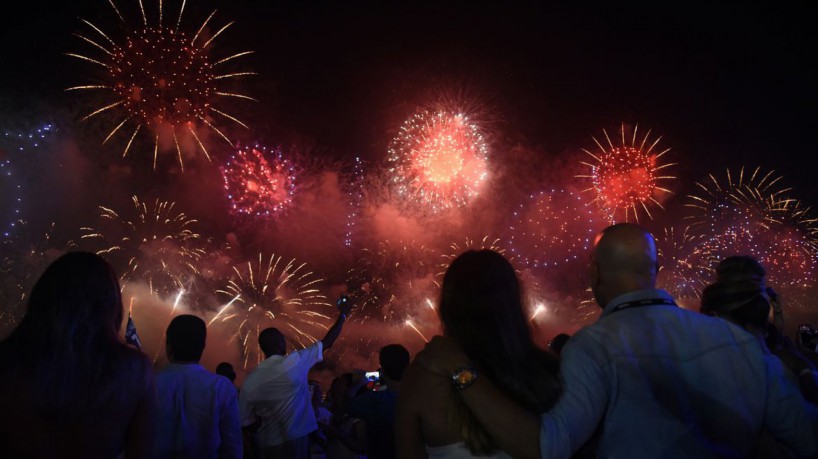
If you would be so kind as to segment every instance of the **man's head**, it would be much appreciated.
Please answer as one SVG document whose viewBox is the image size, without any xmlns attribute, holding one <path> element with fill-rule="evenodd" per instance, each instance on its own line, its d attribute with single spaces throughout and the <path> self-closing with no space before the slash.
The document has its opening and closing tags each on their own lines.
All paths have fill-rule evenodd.
<svg viewBox="0 0 818 459">
<path fill-rule="evenodd" d="M 174 362 L 198 362 L 201 358 L 203 351 L 205 347 L 207 331 L 205 322 L 201 319 L 192 315 L 181 315 L 174 318 L 169 325 L 167 329 L 166 351 L 169 361 Z"/>
<path fill-rule="evenodd" d="M 274 355 L 286 355 L 286 340 L 283 334 L 277 328 L 268 328 L 259 333 L 259 344 L 266 358 L 268 358 Z"/>
<path fill-rule="evenodd" d="M 222 362 L 217 365 L 215 372 L 216 374 L 227 377 L 231 382 L 234 382 L 236 378 L 236 373 L 232 365 L 228 362 Z"/>
<path fill-rule="evenodd" d="M 384 376 L 389 380 L 396 382 L 400 381 L 405 370 L 409 364 L 410 360 L 409 353 L 406 348 L 399 344 L 391 344 L 381 348 L 379 358 L 380 367 Z"/>
<path fill-rule="evenodd" d="M 656 276 L 658 269 L 656 248 L 654 238 L 646 229 L 634 224 L 624 223 L 610 226 L 604 230 L 596 237 L 591 257 L 590 269 L 591 285 L 595 298 L 600 307 L 604 307 L 617 296 L 637 290 L 655 288 Z"/>
</svg>

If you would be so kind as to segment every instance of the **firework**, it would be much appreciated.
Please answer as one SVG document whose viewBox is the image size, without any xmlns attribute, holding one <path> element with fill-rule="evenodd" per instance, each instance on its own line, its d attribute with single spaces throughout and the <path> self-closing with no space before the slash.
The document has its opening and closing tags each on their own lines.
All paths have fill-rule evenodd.
<svg viewBox="0 0 818 459">
<path fill-rule="evenodd" d="M 185 4 L 183 0 L 175 20 L 163 19 L 163 3 L 159 1 L 158 16 L 155 21 L 148 18 L 143 3 L 139 0 L 142 23 L 136 27 L 130 27 L 114 1 L 110 0 L 110 4 L 123 26 L 125 36 L 117 40 L 89 21 L 81 19 L 87 31 L 75 34 L 87 49 L 87 53 L 66 53 L 71 56 L 100 68 L 99 83 L 79 85 L 66 89 L 98 92 L 105 102 L 85 116 L 83 120 L 106 112 L 117 113 L 111 132 L 104 138 L 103 145 L 120 130 L 131 132 L 122 156 L 126 157 L 135 137 L 141 132 L 150 131 L 154 145 L 153 166 L 155 170 L 160 146 L 169 145 L 168 151 L 175 149 L 181 169 L 184 169 L 180 139 L 195 143 L 210 161 L 210 157 L 196 129 L 206 125 L 230 144 L 229 138 L 214 125 L 213 114 L 247 128 L 244 122 L 216 107 L 224 98 L 255 100 L 245 95 L 231 92 L 223 85 L 231 79 L 253 74 L 253 72 L 227 70 L 228 63 L 252 53 L 247 51 L 218 59 L 213 56 L 212 47 L 214 42 L 233 22 L 223 26 L 210 37 L 206 29 L 215 12 L 211 13 L 194 34 L 180 28 Z"/>
<path fill-rule="evenodd" d="M 791 199 L 787 199 L 779 203 L 771 215 L 775 223 L 771 224 L 769 231 L 764 233 L 767 248 L 759 259 L 769 272 L 770 282 L 778 286 L 805 288 L 813 286 L 818 269 L 818 219 L 810 215 L 810 209 Z"/>
<path fill-rule="evenodd" d="M 263 147 L 256 147 L 240 149 L 220 168 L 224 182 L 224 187 L 230 203 L 230 208 L 235 214 L 266 217 L 278 215 L 292 205 L 296 182 L 294 167 L 288 160 L 284 159 L 280 150 L 269 151 Z"/>
<path fill-rule="evenodd" d="M 3 130 L 3 135 L 0 139 L 0 152 L 6 148 L 11 151 L 20 152 L 26 152 L 39 147 L 46 143 L 50 137 L 56 130 L 54 125 L 46 123 L 31 131 L 9 130 Z"/>
<path fill-rule="evenodd" d="M 418 203 L 433 212 L 466 204 L 477 196 L 487 177 L 488 146 L 479 127 L 464 114 L 444 111 L 431 112 L 425 111 L 415 115 L 403 124 L 398 135 L 390 144 L 388 151 L 389 170 L 392 182 L 405 202 Z"/>
<path fill-rule="evenodd" d="M 767 268 L 769 280 L 772 284 L 793 287 L 804 287 L 812 285 L 818 261 L 816 251 L 818 231 L 809 210 L 787 194 L 792 190 L 781 185 L 781 178 L 772 171 L 763 173 L 759 167 L 748 174 L 743 167 L 736 175 L 727 170 L 726 180 L 721 181 L 711 174 L 708 181 L 696 184 L 701 192 L 697 195 L 690 195 L 688 205 L 693 214 L 687 217 L 691 222 L 691 228 L 704 236 L 702 250 L 709 251 L 714 264 L 729 255 L 749 255 L 755 257 Z"/>
<path fill-rule="evenodd" d="M 3 134 L 0 138 L 0 196 L 2 200 L 0 204 L 0 235 L 5 238 L 11 237 L 14 231 L 18 226 L 18 220 L 22 218 L 22 208 L 24 193 L 19 174 L 14 171 L 15 167 L 12 158 L 17 159 L 20 154 L 28 152 L 43 145 L 56 130 L 52 124 L 45 124 L 32 131 L 3 130 Z"/>
<path fill-rule="evenodd" d="M 603 225 L 590 206 L 583 201 L 582 197 L 570 191 L 559 189 L 554 189 L 530 195 L 528 200 L 520 205 L 513 215 L 513 221 L 509 229 L 511 235 L 509 239 L 510 251 L 521 266 L 531 268 L 546 268 L 573 261 L 584 256 L 590 247 L 595 235 Z"/>
<path fill-rule="evenodd" d="M 709 282 L 714 264 L 711 254 L 700 235 L 693 234 L 688 226 L 679 231 L 672 227 L 665 228 L 657 243 L 660 270 L 657 276 L 657 285 L 661 288 L 666 290 L 675 298 L 699 298 L 701 291 Z"/>
<path fill-rule="evenodd" d="M 56 246 L 54 240 L 55 224 L 51 223 L 44 233 L 30 227 L 29 223 L 21 220 L 17 222 L 17 227 L 22 230 L 0 242 L 0 330 L 6 327 L 12 328 L 23 315 L 28 295 L 38 277 L 52 261 L 58 257 L 64 250 Z M 72 248 L 73 244 L 69 243 L 64 249 Z"/>
<path fill-rule="evenodd" d="M 209 323 L 217 322 L 228 325 L 235 330 L 233 336 L 239 344 L 245 370 L 250 362 L 257 364 L 264 358 L 257 344 L 258 334 L 267 327 L 277 327 L 293 345 L 303 348 L 320 338 L 314 332 L 327 330 L 332 307 L 320 290 L 320 284 L 324 280 L 314 276 L 306 267 L 306 263 L 299 263 L 294 260 L 286 261 L 280 256 L 272 255 L 268 258 L 259 253 L 258 260 L 234 266 L 233 275 L 225 287 L 215 292 L 227 301 Z"/>
<path fill-rule="evenodd" d="M 357 265 L 348 272 L 347 283 L 349 294 L 356 306 L 351 315 L 351 319 L 363 321 L 370 319 L 398 323 L 404 322 L 407 315 L 417 310 L 428 308 L 426 298 L 435 297 L 434 273 L 435 268 L 433 251 L 425 246 L 412 243 L 393 243 L 384 241 L 379 243 L 376 249 L 364 249 Z"/>
<path fill-rule="evenodd" d="M 22 186 L 15 180 L 16 176 L 12 170 L 12 166 L 9 160 L 0 160 L 0 196 L 3 196 L 3 202 L 0 208 L 0 231 L 3 237 L 8 238 L 17 226 L 17 222 L 20 217 L 20 208 L 22 201 Z"/>
<path fill-rule="evenodd" d="M 197 221 L 176 210 L 175 203 L 156 200 L 150 204 L 133 195 L 132 200 L 133 206 L 126 211 L 121 213 L 109 208 L 100 206 L 100 218 L 102 225 L 98 227 L 83 227 L 81 238 L 100 247 L 96 252 L 112 261 L 122 275 L 120 281 L 124 284 L 141 280 L 148 284 L 150 291 L 166 295 L 173 291 L 182 290 L 187 279 L 198 273 L 197 263 L 204 253 L 202 237 L 192 229 Z"/>
<path fill-rule="evenodd" d="M 673 166 L 675 163 L 661 164 L 659 160 L 671 149 L 665 149 L 659 152 L 655 151 L 662 137 L 650 141 L 650 130 L 639 140 L 638 135 L 638 124 L 630 136 L 626 135 L 626 128 L 623 122 L 621 129 L 621 143 L 615 145 L 606 131 L 602 130 L 608 145 L 604 146 L 600 141 L 592 137 L 599 150 L 583 149 L 595 162 L 581 162 L 591 168 L 590 174 L 577 176 L 590 179 L 593 185 L 585 191 L 593 191 L 596 196 L 594 200 L 613 223 L 621 215 L 625 222 L 632 218 L 638 221 L 640 209 L 652 218 L 648 205 L 662 206 L 657 197 L 664 193 L 672 193 L 666 188 L 659 185 L 661 181 L 676 178 L 668 175 L 661 175 L 663 169 Z"/>
</svg>

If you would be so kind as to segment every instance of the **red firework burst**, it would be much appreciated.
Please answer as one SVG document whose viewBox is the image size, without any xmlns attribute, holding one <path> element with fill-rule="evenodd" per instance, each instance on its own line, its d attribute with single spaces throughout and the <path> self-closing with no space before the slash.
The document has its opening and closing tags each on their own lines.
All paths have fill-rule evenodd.
<svg viewBox="0 0 818 459">
<path fill-rule="evenodd" d="M 659 152 L 654 151 L 662 137 L 649 143 L 650 129 L 641 139 L 637 138 L 638 124 L 633 130 L 630 136 L 626 135 L 626 126 L 622 124 L 620 132 L 621 143 L 615 146 L 607 132 L 603 130 L 607 143 L 607 147 L 592 137 L 600 151 L 582 150 L 594 159 L 595 163 L 581 162 L 592 169 L 589 175 L 579 175 L 592 180 L 592 186 L 585 191 L 594 191 L 596 196 L 595 200 L 613 223 L 620 214 L 625 222 L 632 218 L 638 221 L 639 208 L 645 211 L 648 217 L 652 218 L 648 205 L 662 206 L 657 197 L 664 193 L 672 193 L 669 189 L 660 186 L 660 181 L 676 178 L 672 176 L 660 175 L 660 171 L 676 163 L 660 164 L 659 159 L 668 152 L 669 148 Z"/>
<path fill-rule="evenodd" d="M 487 177 L 488 146 L 479 127 L 464 114 L 444 111 L 424 112 L 415 115 L 404 123 L 399 134 L 390 144 L 388 154 L 391 176 L 399 194 L 408 201 L 415 201 L 434 211 L 464 205 L 476 196 Z"/>
<path fill-rule="evenodd" d="M 150 25 L 142 0 L 139 4 L 142 17 L 142 26 L 131 30 L 114 1 L 109 2 L 126 29 L 125 36 L 118 42 L 89 21 L 82 19 L 91 35 L 80 33 L 74 34 L 94 51 L 103 53 L 96 57 L 92 54 L 66 53 L 68 55 L 96 65 L 105 69 L 99 76 L 102 84 L 80 85 L 66 90 L 89 90 L 106 92 L 110 95 L 104 105 L 88 114 L 83 120 L 108 111 L 119 112 L 121 120 L 104 139 L 104 144 L 126 125 L 131 126 L 133 130 L 124 149 L 123 157 L 127 155 L 135 138 L 143 127 L 151 131 L 154 142 L 153 166 L 155 170 L 160 144 L 175 148 L 181 168 L 184 169 L 181 145 L 188 139 L 196 144 L 210 161 L 210 157 L 197 131 L 201 125 L 206 125 L 230 144 L 228 137 L 214 125 L 211 115 L 216 114 L 247 128 L 239 119 L 215 107 L 221 97 L 255 100 L 248 96 L 230 92 L 220 85 L 231 78 L 255 74 L 251 72 L 219 72 L 226 62 L 252 53 L 247 50 L 215 61 L 211 54 L 213 41 L 233 23 L 228 23 L 208 38 L 204 32 L 215 11 L 204 22 L 194 35 L 180 29 L 185 2 L 181 6 L 175 24 L 163 24 L 163 4 L 159 1 L 158 20 L 155 25 Z"/>
<path fill-rule="evenodd" d="M 296 184 L 295 172 L 292 164 L 283 158 L 280 150 L 269 152 L 262 147 L 257 146 L 252 148 L 239 149 L 221 168 L 225 190 L 230 203 L 231 210 L 238 214 L 258 216 L 273 216 L 279 214 L 291 206 Z"/>
</svg>

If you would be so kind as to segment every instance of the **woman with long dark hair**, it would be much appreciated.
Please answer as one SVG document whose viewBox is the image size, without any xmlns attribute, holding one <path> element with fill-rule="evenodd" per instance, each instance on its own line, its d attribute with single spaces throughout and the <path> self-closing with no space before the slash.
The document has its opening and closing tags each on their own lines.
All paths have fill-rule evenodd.
<svg viewBox="0 0 818 459">
<path fill-rule="evenodd" d="M 152 449 L 151 415 L 154 402 L 153 377 L 150 361 L 140 352 L 123 343 L 119 334 L 123 318 L 119 283 L 113 270 L 100 256 L 91 253 L 73 252 L 62 256 L 49 266 L 34 286 L 29 299 L 27 312 L 19 325 L 6 340 L 0 342 L 0 457 L 51 458 L 75 457 L 90 458 L 115 458 L 124 453 L 125 458 L 149 457 Z"/>
<path fill-rule="evenodd" d="M 560 389 L 557 377 L 558 369 L 557 359 L 534 345 L 522 303 L 519 282 L 511 265 L 501 254 L 487 250 L 465 252 L 452 262 L 443 279 L 439 313 L 444 329 L 444 334 L 457 342 L 476 366 L 471 371 L 485 374 L 508 396 L 533 413 L 543 413 L 556 402 Z M 435 458 L 506 457 L 478 421 L 455 394 L 453 384 L 468 384 L 468 371 L 464 372 L 463 381 L 453 380 L 432 373 L 414 361 L 405 374 L 401 383 L 396 423 L 397 454 L 403 458 L 426 457 Z"/>
</svg>

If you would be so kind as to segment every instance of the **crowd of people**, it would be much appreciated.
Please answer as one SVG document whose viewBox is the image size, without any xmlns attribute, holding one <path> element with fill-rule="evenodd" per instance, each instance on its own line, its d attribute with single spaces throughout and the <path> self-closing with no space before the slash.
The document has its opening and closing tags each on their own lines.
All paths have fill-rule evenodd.
<svg viewBox="0 0 818 459">
<path fill-rule="evenodd" d="M 393 343 L 379 350 L 379 373 L 351 372 L 335 377 L 326 395 L 309 374 L 336 342 L 353 305 L 344 295 L 338 300 L 338 317 L 324 337 L 304 349 L 289 350 L 283 333 L 272 327 L 256 336 L 265 359 L 236 387 L 236 371 L 227 361 L 210 371 L 199 364 L 207 342 L 207 325 L 196 315 L 177 315 L 167 327 L 165 349 L 169 364 L 155 373 L 149 358 L 122 339 L 123 308 L 116 274 L 100 256 L 81 252 L 67 253 L 47 268 L 33 288 L 24 320 L 0 345 L 0 457 L 17 458 L 434 458 L 509 457 L 532 458 L 604 457 L 675 458 L 818 457 L 818 380 L 815 332 L 795 340 L 784 337 L 782 305 L 775 291 L 765 284 L 765 268 L 749 256 L 728 257 L 718 265 L 715 281 L 702 291 L 700 312 L 680 308 L 666 291 L 656 288 L 657 254 L 653 235 L 635 224 L 619 224 L 607 228 L 595 238 L 589 265 L 590 287 L 602 312 L 597 321 L 572 335 L 559 334 L 543 349 L 535 345 L 515 269 L 501 254 L 488 250 L 464 252 L 451 263 L 443 278 L 438 312 L 443 328 L 412 361 L 405 347 Z"/>
</svg>

